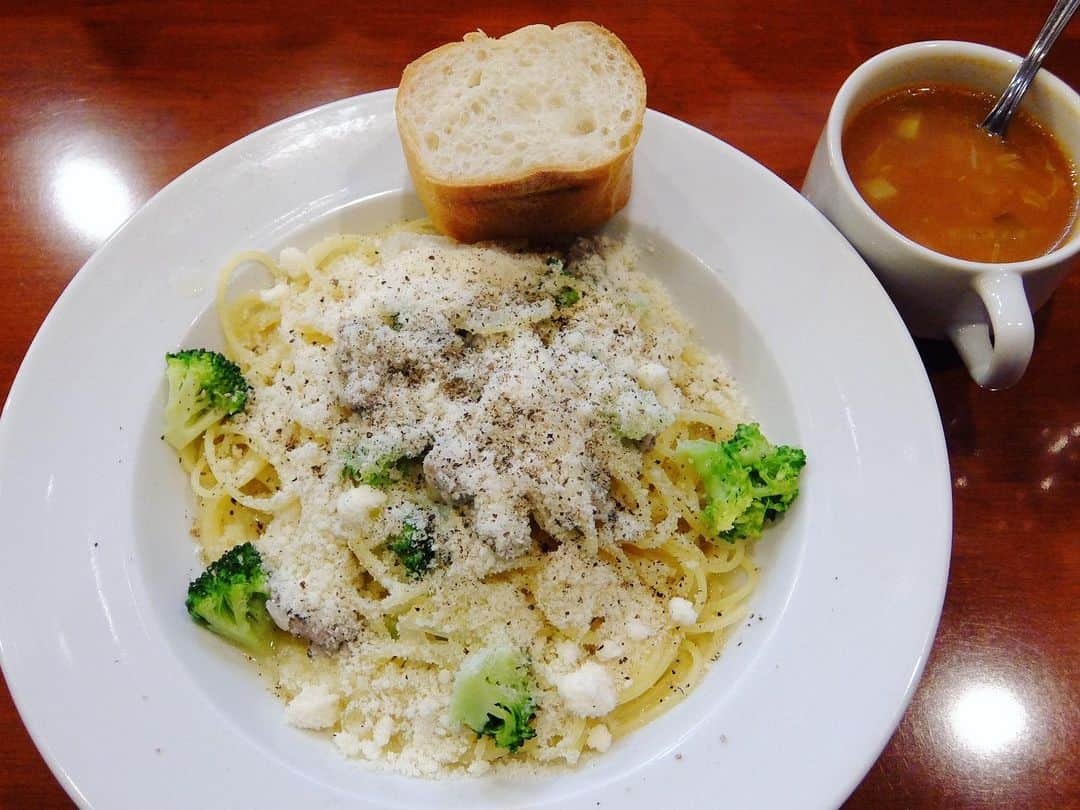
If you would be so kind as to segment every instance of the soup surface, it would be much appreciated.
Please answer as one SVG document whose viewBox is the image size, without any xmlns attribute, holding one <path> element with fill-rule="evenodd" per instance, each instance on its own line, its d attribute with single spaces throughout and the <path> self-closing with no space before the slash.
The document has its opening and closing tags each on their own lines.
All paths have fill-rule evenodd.
<svg viewBox="0 0 1080 810">
<path fill-rule="evenodd" d="M 1076 216 L 1077 198 L 1073 165 L 1049 131 L 1030 116 L 1018 113 L 1009 126 L 1006 140 L 998 139 L 978 127 L 995 100 L 989 95 L 949 85 L 927 85 L 898 89 L 872 102 L 856 114 L 845 129 L 842 149 L 850 176 L 867 203 L 893 228 L 933 250 L 964 259 L 983 262 L 1013 262 L 1037 257 L 1053 249 L 1067 234 Z"/>
</svg>

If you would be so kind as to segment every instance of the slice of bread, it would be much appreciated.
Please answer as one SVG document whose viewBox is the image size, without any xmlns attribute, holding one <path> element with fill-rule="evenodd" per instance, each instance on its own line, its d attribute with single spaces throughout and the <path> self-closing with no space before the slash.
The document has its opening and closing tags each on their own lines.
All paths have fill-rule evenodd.
<svg viewBox="0 0 1080 810">
<path fill-rule="evenodd" d="M 460 241 L 525 237 L 540 241 L 589 231 L 603 224 L 629 200 L 633 152 L 641 132 L 646 102 L 646 87 L 642 70 L 622 41 L 606 29 L 592 22 L 573 22 L 557 26 L 529 25 L 495 40 L 481 33 L 466 34 L 464 41 L 441 46 L 406 66 L 396 100 L 397 124 L 407 162 L 420 198 L 437 228 Z"/>
</svg>

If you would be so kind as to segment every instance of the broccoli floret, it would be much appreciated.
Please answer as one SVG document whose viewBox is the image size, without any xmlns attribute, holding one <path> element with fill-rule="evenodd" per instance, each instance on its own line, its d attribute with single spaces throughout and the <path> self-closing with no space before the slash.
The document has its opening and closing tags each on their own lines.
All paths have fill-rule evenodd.
<svg viewBox="0 0 1080 810">
<path fill-rule="evenodd" d="M 194 440 L 208 428 L 227 417 L 243 410 L 247 403 L 249 387 L 238 366 L 219 353 L 203 349 L 190 349 L 166 355 L 166 373 L 169 390 L 165 413 L 165 440 L 175 449 L 180 450 Z"/>
<path fill-rule="evenodd" d="M 435 556 L 432 536 L 429 527 L 410 518 L 405 520 L 400 532 L 389 537 L 387 543 L 389 549 L 396 555 L 413 579 L 420 579 L 430 568 Z"/>
<path fill-rule="evenodd" d="M 384 488 L 401 479 L 401 471 L 398 466 L 402 459 L 391 455 L 380 457 L 372 460 L 367 458 L 361 453 L 353 453 L 348 456 L 344 462 L 342 469 L 342 479 L 357 485 L 363 484 L 378 488 Z"/>
<path fill-rule="evenodd" d="M 788 446 L 774 446 L 762 435 L 757 424 L 744 424 L 737 427 L 734 437 L 727 442 L 730 454 L 749 470 L 755 498 L 761 502 L 765 511 L 764 518 L 770 520 L 787 510 L 798 495 L 798 483 L 799 475 L 806 462 L 804 450 Z"/>
<path fill-rule="evenodd" d="M 269 596 L 268 579 L 258 552 L 251 543 L 244 543 L 231 549 L 214 562 L 196 579 L 189 585 L 186 600 L 187 611 L 197 623 L 255 655 L 266 652 L 271 646 L 276 627 L 266 609 L 266 602 Z"/>
<path fill-rule="evenodd" d="M 553 282 L 557 283 L 562 280 L 573 280 L 573 274 L 568 270 L 565 262 L 562 258 L 555 256 L 546 258 L 545 263 L 551 273 L 555 274 L 554 277 L 549 276 L 543 286 L 552 285 L 547 287 L 558 309 L 563 309 L 573 306 L 581 300 L 583 294 L 579 288 L 566 283 L 561 284 L 558 288 L 554 288 Z"/>
<path fill-rule="evenodd" d="M 694 440 L 679 442 L 677 453 L 689 461 L 702 482 L 705 493 L 703 516 L 711 533 L 731 543 L 738 538 L 759 538 L 766 522 L 773 520 L 788 509 L 797 496 L 799 475 L 806 462 L 805 453 L 799 448 L 771 445 L 761 433 L 758 424 L 742 424 L 737 427 L 734 436 L 725 442 Z"/>
<path fill-rule="evenodd" d="M 703 484 L 705 495 L 705 504 L 703 515 L 706 525 L 711 533 L 717 536 L 732 529 L 737 519 L 747 511 L 753 502 L 748 471 L 726 452 L 725 444 L 704 440 L 692 440 L 678 443 L 677 454 L 690 461 Z"/>
<path fill-rule="evenodd" d="M 497 746 L 515 751 L 536 734 L 531 724 L 536 712 L 528 663 L 523 654 L 515 649 L 498 647 L 477 651 L 467 656 L 458 672 L 450 705 L 451 716 L 482 736 L 490 736 Z"/>
<path fill-rule="evenodd" d="M 568 285 L 564 285 L 555 293 L 554 297 L 557 308 L 562 309 L 572 306 L 578 302 L 582 297 L 580 292 L 575 288 Z"/>
<path fill-rule="evenodd" d="M 342 467 L 342 479 L 356 485 L 363 484 L 382 489 L 402 480 L 423 456 L 413 457 L 390 453 L 380 456 L 375 456 L 363 449 L 361 449 L 347 454 Z"/>
</svg>

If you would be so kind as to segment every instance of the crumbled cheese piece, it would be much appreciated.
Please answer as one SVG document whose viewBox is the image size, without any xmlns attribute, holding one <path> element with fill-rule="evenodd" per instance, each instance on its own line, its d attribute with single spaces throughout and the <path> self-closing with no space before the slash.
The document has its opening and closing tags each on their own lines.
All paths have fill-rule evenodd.
<svg viewBox="0 0 1080 810">
<path fill-rule="evenodd" d="M 696 624 L 698 616 L 697 612 L 691 602 L 681 597 L 675 597 L 670 600 L 668 605 L 669 615 L 676 625 L 683 626 L 690 626 Z"/>
<path fill-rule="evenodd" d="M 637 618 L 631 618 L 627 623 L 627 634 L 633 640 L 638 641 L 646 639 L 652 636 L 654 632 L 649 625 Z"/>
<path fill-rule="evenodd" d="M 372 513 L 384 506 L 387 500 L 386 493 L 367 485 L 360 485 L 344 491 L 338 498 L 336 505 L 337 513 L 346 526 L 355 528 L 370 522 Z"/>
<path fill-rule="evenodd" d="M 668 368 L 662 364 L 649 362 L 643 365 L 637 370 L 637 380 L 642 387 L 655 393 L 661 405 L 669 409 L 676 409 L 679 404 L 679 396 L 673 385 Z"/>
<path fill-rule="evenodd" d="M 658 363 L 650 363 L 643 364 L 638 370 L 637 377 L 640 384 L 644 387 L 654 391 L 658 390 L 666 385 L 670 384 L 670 378 L 668 369 L 664 366 Z"/>
<path fill-rule="evenodd" d="M 612 735 L 607 727 L 601 723 L 592 728 L 587 736 L 586 741 L 588 747 L 602 753 L 607 751 L 611 746 L 613 739 Z"/>
<path fill-rule="evenodd" d="M 576 670 L 564 675 L 556 677 L 555 682 L 559 694 L 570 711 L 581 717 L 599 717 L 607 714 L 615 708 L 617 700 L 614 682 L 605 668 L 590 660 Z"/>
<path fill-rule="evenodd" d="M 329 728 L 338 722 L 340 696 L 331 692 L 322 684 L 307 685 L 287 704 L 284 714 L 286 722 L 298 728 L 316 730 Z"/>
<path fill-rule="evenodd" d="M 576 665 L 580 659 L 581 649 L 577 644 L 569 640 L 562 640 L 556 643 L 556 653 L 561 662 L 565 664 L 568 668 Z"/>
<path fill-rule="evenodd" d="M 373 739 L 380 747 L 384 747 L 390 740 L 395 729 L 395 725 L 391 717 L 387 716 L 383 716 L 377 722 L 373 734 Z"/>
<path fill-rule="evenodd" d="M 347 757 L 356 757 L 360 755 L 361 751 L 361 746 L 359 738 L 355 735 L 346 731 L 341 731 L 333 734 L 333 742 L 341 753 Z"/>
<path fill-rule="evenodd" d="M 395 723 L 391 717 L 384 715 L 375 723 L 370 739 L 360 739 L 360 749 L 365 758 L 373 760 L 379 759 L 383 750 L 389 742 L 395 730 Z"/>
</svg>

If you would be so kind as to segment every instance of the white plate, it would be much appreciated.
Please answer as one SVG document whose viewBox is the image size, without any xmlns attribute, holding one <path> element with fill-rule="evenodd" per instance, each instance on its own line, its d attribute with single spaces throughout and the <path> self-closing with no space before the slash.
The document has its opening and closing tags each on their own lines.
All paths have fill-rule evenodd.
<svg viewBox="0 0 1080 810">
<path fill-rule="evenodd" d="M 651 809 L 718 796 L 730 807 L 821 807 L 839 804 L 867 771 L 898 722 L 919 677 L 936 628 L 947 576 L 952 525 L 948 468 L 940 422 L 924 370 L 900 319 L 866 266 L 822 216 L 767 170 L 709 135 L 650 111 L 636 159 L 629 222 L 655 229 L 657 250 L 649 260 L 710 346 L 726 357 L 772 438 L 804 446 L 809 458 L 801 501 L 761 544 L 764 574 L 753 604 L 755 619 L 739 631 L 699 688 L 672 711 L 573 773 L 522 782 L 496 778 L 431 782 L 378 773 L 341 758 L 325 739 L 284 726 L 280 707 L 241 658 L 188 621 L 181 600 L 196 566 L 182 477 L 159 438 L 164 351 L 213 334 L 209 312 L 216 270 L 235 251 L 308 242 L 321 231 L 377 227 L 415 207 L 394 124 L 392 90 L 324 106 L 261 130 L 202 162 L 159 193 L 91 258 L 55 306 L 24 361 L 0 422 L 0 510 L 6 522 L 0 581 L 0 642 L 6 679 L 33 738 L 65 788 L 85 808 L 613 806 Z"/>
</svg>

